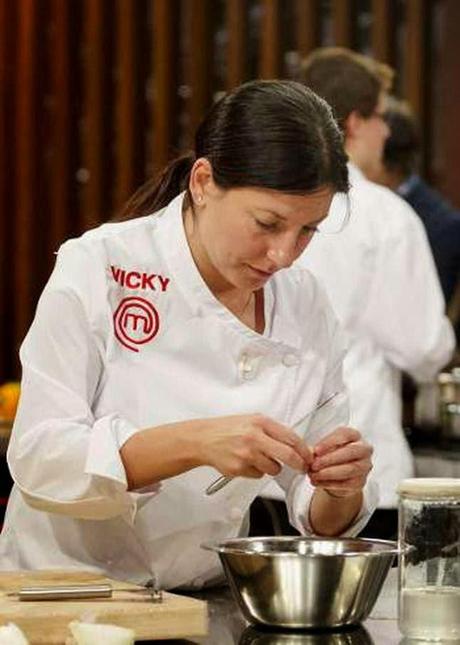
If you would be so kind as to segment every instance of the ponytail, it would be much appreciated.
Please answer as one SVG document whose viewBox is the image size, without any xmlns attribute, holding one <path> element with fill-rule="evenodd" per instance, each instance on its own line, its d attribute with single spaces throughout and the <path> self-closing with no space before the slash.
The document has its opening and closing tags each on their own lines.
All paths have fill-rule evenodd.
<svg viewBox="0 0 460 645">
<path fill-rule="evenodd" d="M 145 183 L 135 192 L 124 206 L 122 210 L 115 219 L 117 221 L 123 221 L 150 214 L 155 212 L 167 206 L 170 201 L 183 191 L 188 189 L 188 185 L 190 174 L 195 158 L 194 152 L 190 152 L 175 159 L 163 170 L 159 176 L 149 180 Z"/>
</svg>

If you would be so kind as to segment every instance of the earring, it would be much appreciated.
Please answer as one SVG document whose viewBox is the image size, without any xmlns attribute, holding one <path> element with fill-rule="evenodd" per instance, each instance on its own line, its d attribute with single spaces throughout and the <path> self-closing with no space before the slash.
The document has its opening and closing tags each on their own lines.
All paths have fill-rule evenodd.
<svg viewBox="0 0 460 645">
<path fill-rule="evenodd" d="M 201 203 L 202 199 L 202 195 L 200 194 L 199 193 L 196 197 L 196 199 L 197 203 Z"/>
</svg>

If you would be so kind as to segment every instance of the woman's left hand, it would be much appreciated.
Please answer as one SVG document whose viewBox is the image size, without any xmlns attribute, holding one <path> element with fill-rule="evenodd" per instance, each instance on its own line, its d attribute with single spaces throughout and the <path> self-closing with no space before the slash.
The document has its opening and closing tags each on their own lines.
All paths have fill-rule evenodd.
<svg viewBox="0 0 460 645">
<path fill-rule="evenodd" d="M 313 447 L 314 458 L 309 471 L 309 476 L 313 485 L 326 491 L 332 496 L 339 497 L 346 497 L 355 495 L 363 489 L 372 466 L 371 457 L 374 449 L 365 441 L 357 430 L 349 427 L 338 427 Z"/>
</svg>

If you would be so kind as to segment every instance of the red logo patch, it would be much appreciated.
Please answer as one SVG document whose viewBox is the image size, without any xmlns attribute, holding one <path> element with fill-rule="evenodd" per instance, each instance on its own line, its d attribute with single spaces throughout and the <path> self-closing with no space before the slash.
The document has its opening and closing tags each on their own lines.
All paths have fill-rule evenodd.
<svg viewBox="0 0 460 645">
<path fill-rule="evenodd" d="M 125 347 L 135 352 L 139 352 L 138 346 L 146 343 L 152 340 L 159 331 L 160 323 L 159 315 L 153 304 L 143 298 L 133 296 L 124 298 L 118 306 L 113 316 L 115 336 Z"/>
</svg>

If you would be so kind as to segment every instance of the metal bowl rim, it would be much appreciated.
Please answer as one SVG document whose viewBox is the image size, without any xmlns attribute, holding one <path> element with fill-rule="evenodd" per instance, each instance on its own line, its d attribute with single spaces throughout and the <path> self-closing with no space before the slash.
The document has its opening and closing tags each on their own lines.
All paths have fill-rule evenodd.
<svg viewBox="0 0 460 645">
<path fill-rule="evenodd" d="M 266 550 L 258 551 L 249 551 L 243 546 L 230 546 L 223 542 L 211 542 L 200 544 L 201 548 L 223 554 L 234 554 L 252 556 L 267 556 L 279 558 L 284 558 L 293 556 L 307 558 L 354 557 L 358 556 L 371 557 L 378 557 L 384 555 L 397 555 L 401 552 L 396 541 L 368 538 L 353 538 L 339 537 L 335 538 L 278 536 L 238 538 L 230 538 L 226 541 L 231 542 L 253 543 L 262 540 L 275 540 L 281 543 L 305 542 L 339 542 L 343 543 L 348 542 L 359 542 L 376 544 L 389 547 L 378 551 L 362 551 L 354 550 L 341 553 L 306 553 L 290 552 L 286 551 L 280 552 Z"/>
</svg>

